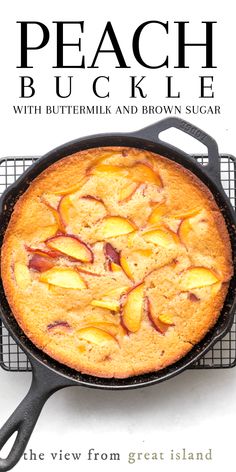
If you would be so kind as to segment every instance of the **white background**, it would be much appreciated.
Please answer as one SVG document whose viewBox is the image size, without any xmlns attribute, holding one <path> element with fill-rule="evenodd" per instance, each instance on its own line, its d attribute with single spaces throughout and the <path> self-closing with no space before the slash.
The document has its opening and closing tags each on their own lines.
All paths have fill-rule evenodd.
<svg viewBox="0 0 236 472">
<path fill-rule="evenodd" d="M 0 23 L 1 68 L 0 109 L 1 130 L 0 155 L 39 155 L 62 143 L 87 134 L 114 131 L 129 131 L 143 127 L 165 117 L 165 115 L 89 115 L 75 116 L 13 115 L 12 105 L 77 104 L 138 105 L 191 104 L 221 105 L 222 115 L 182 115 L 216 138 L 221 152 L 236 154 L 235 133 L 235 109 L 234 83 L 236 70 L 234 57 L 235 33 L 233 1 L 220 2 L 212 1 L 167 0 L 160 2 L 150 0 L 131 2 L 121 0 L 114 2 L 103 0 L 34 2 L 25 0 L 17 1 L 8 0 L 2 8 Z M 128 467 L 140 472 L 145 467 L 151 470 L 187 470 L 220 471 L 227 465 L 229 470 L 233 470 L 235 461 L 234 438 L 236 415 L 236 370 L 212 371 L 189 371 L 165 383 L 140 390 L 113 392 L 72 387 L 56 393 L 46 404 L 27 448 L 39 452 L 58 452 L 61 448 L 65 452 L 82 452 L 85 458 L 90 447 L 99 452 L 121 452 L 121 463 L 99 461 L 95 462 L 50 461 L 49 457 L 44 461 L 27 462 L 22 460 L 14 469 L 18 471 L 42 470 L 50 466 L 51 470 L 91 470 L 98 471 L 126 467 L 128 451 L 164 451 L 187 449 L 192 452 L 213 449 L 213 460 L 203 462 L 185 461 L 171 462 L 167 461 L 139 462 Z M 51 22 L 58 20 L 85 20 L 85 32 L 82 36 L 82 47 L 86 62 L 90 66 L 107 20 L 112 21 L 125 58 L 131 69 L 123 70 L 115 69 L 116 61 L 112 56 L 107 59 L 101 55 L 98 69 L 71 69 L 60 71 L 51 68 L 55 64 L 56 50 L 55 26 Z M 193 53 L 186 55 L 191 69 L 183 71 L 174 68 L 177 62 L 177 29 L 173 21 L 190 21 L 189 41 L 204 41 L 204 28 L 200 21 L 216 21 L 214 41 L 214 61 L 218 68 L 213 71 L 215 78 L 215 99 L 199 100 L 199 75 L 212 75 L 200 67 L 204 57 L 203 48 L 191 48 Z M 43 21 L 50 30 L 50 42 L 44 50 L 30 53 L 30 62 L 35 67 L 24 72 L 35 77 L 36 95 L 32 100 L 20 100 L 19 75 L 25 75 L 21 69 L 15 69 L 20 62 L 20 38 L 18 20 Z M 169 22 L 169 37 L 151 28 L 145 37 L 142 46 L 147 61 L 162 60 L 169 53 L 170 66 L 169 70 L 149 71 L 138 65 L 132 55 L 132 35 L 139 24 L 152 19 Z M 27 391 L 32 376 L 28 373 L 9 373 L 1 370 L 0 423 L 3 424 Z M 56 99 L 53 75 L 72 75 L 76 76 L 73 94 L 69 100 Z M 148 99 L 129 100 L 129 75 L 147 75 L 149 95 Z M 92 79 L 99 75 L 111 74 L 110 84 L 111 96 L 109 100 L 94 99 L 91 88 Z M 165 99 L 165 75 L 174 75 L 182 97 L 179 101 Z M 194 141 L 186 146 L 190 152 L 202 150 Z M 66 59 L 80 62 L 81 56 L 71 52 Z M 40 36 L 32 31 L 32 45 L 40 41 Z M 77 33 L 74 29 L 68 40 L 76 38 Z M 177 141 L 185 149 L 186 140 Z"/>
</svg>

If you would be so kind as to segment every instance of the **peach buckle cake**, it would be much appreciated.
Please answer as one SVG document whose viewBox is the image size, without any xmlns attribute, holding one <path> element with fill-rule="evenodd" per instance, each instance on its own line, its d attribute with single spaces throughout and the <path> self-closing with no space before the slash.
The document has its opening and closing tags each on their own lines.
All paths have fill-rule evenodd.
<svg viewBox="0 0 236 472">
<path fill-rule="evenodd" d="M 191 350 L 217 321 L 226 296 L 232 272 L 231 248 L 225 221 L 210 191 L 197 177 L 180 165 L 166 158 L 148 151 L 129 147 L 106 147 L 85 150 L 66 157 L 51 165 L 35 179 L 16 204 L 6 232 L 2 249 L 1 268 L 5 292 L 14 316 L 24 332 L 37 347 L 58 361 L 80 372 L 102 377 L 122 378 L 159 370 L 175 362 Z"/>
</svg>

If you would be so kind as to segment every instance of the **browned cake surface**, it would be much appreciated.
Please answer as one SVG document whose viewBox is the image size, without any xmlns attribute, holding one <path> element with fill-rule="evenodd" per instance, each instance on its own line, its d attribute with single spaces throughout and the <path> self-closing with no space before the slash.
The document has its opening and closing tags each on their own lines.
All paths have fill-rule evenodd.
<svg viewBox="0 0 236 472">
<path fill-rule="evenodd" d="M 5 237 L 1 257 L 1 268 L 4 287 L 8 301 L 19 324 L 34 344 L 56 360 L 81 372 L 103 377 L 126 377 L 161 369 L 183 357 L 206 333 L 216 322 L 223 304 L 232 272 L 231 248 L 225 222 L 209 190 L 191 173 L 179 165 L 161 156 L 139 149 L 114 147 L 92 149 L 77 153 L 60 160 L 37 177 L 15 206 Z"/>
</svg>

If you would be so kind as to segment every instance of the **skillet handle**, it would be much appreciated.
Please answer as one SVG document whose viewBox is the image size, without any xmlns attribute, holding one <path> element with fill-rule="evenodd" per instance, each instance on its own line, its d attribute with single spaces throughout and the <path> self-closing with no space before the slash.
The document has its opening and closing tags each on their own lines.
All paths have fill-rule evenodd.
<svg viewBox="0 0 236 472">
<path fill-rule="evenodd" d="M 16 438 L 7 458 L 0 458 L 0 471 L 7 471 L 14 467 L 23 454 L 43 406 L 47 400 L 53 393 L 62 388 L 72 384 L 51 372 L 37 364 L 32 363 L 33 376 L 31 386 L 26 396 L 6 422 L 0 431 L 0 451 L 14 433 L 17 432 Z"/>
<path fill-rule="evenodd" d="M 146 138 L 151 140 L 159 144 L 163 143 L 163 141 L 159 139 L 159 135 L 161 132 L 173 127 L 191 136 L 206 146 L 208 150 L 208 164 L 203 168 L 209 176 L 221 184 L 220 175 L 220 162 L 218 148 L 216 141 L 209 135 L 203 131 L 199 128 L 186 121 L 179 118 L 173 117 L 169 117 L 145 128 L 139 131 L 139 135 Z"/>
</svg>

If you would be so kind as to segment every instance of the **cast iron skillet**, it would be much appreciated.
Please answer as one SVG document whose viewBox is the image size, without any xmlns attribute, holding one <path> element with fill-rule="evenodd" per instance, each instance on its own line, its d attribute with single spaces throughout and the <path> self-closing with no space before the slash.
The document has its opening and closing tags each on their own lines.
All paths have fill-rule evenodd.
<svg viewBox="0 0 236 472">
<path fill-rule="evenodd" d="M 55 361 L 34 346 L 21 330 L 11 313 L 2 285 L 0 283 L 1 316 L 5 325 L 14 339 L 27 355 L 32 366 L 32 382 L 29 392 L 7 421 L 0 431 L 0 450 L 13 433 L 17 432 L 16 438 L 8 457 L 0 460 L 0 471 L 5 471 L 10 469 L 17 463 L 24 451 L 42 408 L 48 397 L 58 390 L 68 386 L 76 385 L 104 389 L 128 389 L 148 386 L 168 379 L 180 373 L 189 367 L 208 351 L 213 344 L 225 335 L 232 325 L 234 312 L 236 304 L 235 289 L 235 279 L 232 279 L 228 293 L 220 318 L 213 328 L 198 345 L 194 346 L 188 354 L 176 363 L 160 371 L 125 379 L 107 379 L 95 377 L 79 373 Z M 146 149 L 163 155 L 181 164 L 199 177 L 209 188 L 213 194 L 225 218 L 230 235 L 235 267 L 236 241 L 236 220 L 234 211 L 222 187 L 220 180 L 220 165 L 217 144 L 209 135 L 187 122 L 180 119 L 171 117 L 140 130 L 130 133 L 119 133 L 95 135 L 78 139 L 54 149 L 34 163 L 17 181 L 5 191 L 0 202 L 0 244 L 2 244 L 3 236 L 16 201 L 19 197 L 28 187 L 33 179 L 51 164 L 63 157 L 84 149 L 102 146 L 128 146 Z M 198 163 L 189 155 L 159 139 L 160 132 L 172 127 L 176 128 L 192 136 L 208 147 L 208 163 L 205 167 Z"/>
</svg>

